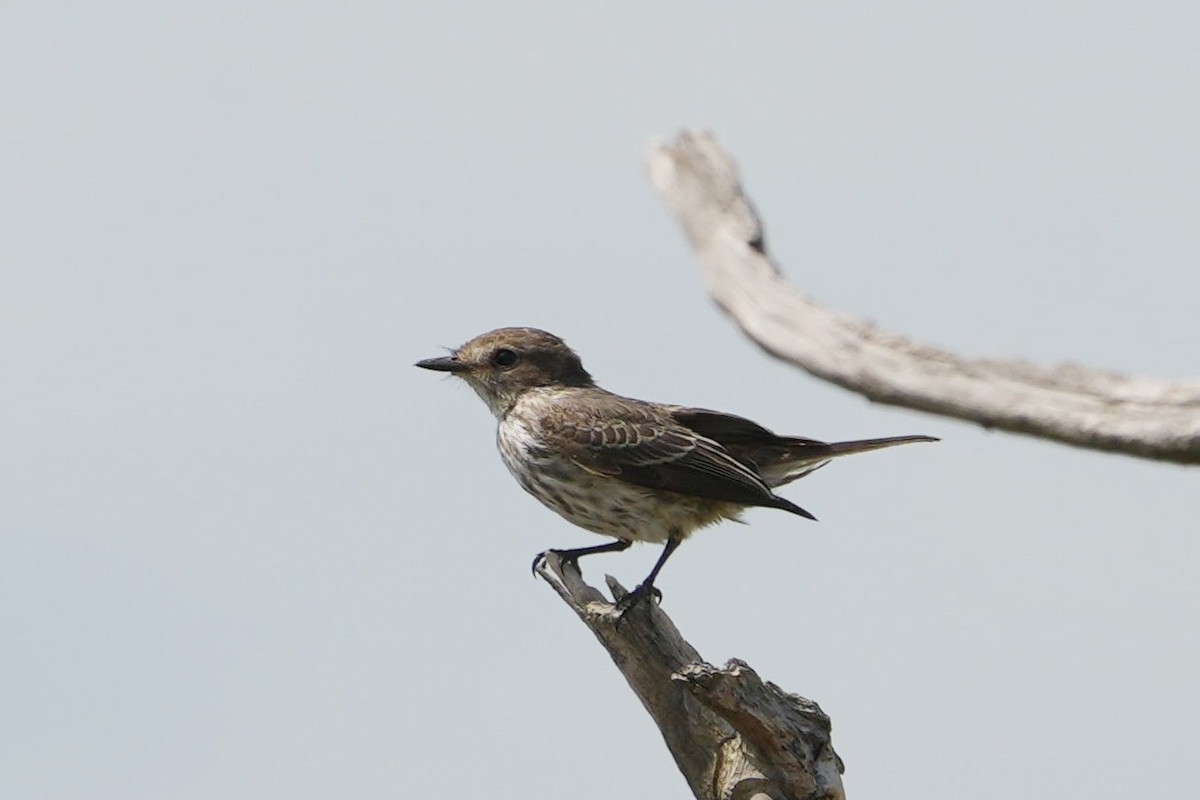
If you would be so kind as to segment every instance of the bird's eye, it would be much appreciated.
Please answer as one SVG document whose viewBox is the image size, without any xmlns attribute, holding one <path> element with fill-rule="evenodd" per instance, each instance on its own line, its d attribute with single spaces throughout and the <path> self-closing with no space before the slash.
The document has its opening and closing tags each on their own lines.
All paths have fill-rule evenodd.
<svg viewBox="0 0 1200 800">
<path fill-rule="evenodd" d="M 517 353 L 511 349 L 505 348 L 500 348 L 493 353 L 491 360 L 494 365 L 501 368 L 508 368 L 514 365 L 518 359 Z"/>
</svg>

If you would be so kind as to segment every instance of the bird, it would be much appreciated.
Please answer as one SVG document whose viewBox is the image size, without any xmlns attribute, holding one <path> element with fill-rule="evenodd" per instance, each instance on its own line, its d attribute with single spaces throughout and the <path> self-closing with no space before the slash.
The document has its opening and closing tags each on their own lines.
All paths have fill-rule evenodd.
<svg viewBox="0 0 1200 800">
<path fill-rule="evenodd" d="M 576 526 L 615 540 L 595 546 L 543 551 L 534 560 L 534 571 L 550 552 L 576 568 L 581 557 L 626 550 L 635 540 L 665 545 L 649 576 L 620 600 L 624 610 L 649 596 L 662 601 L 655 582 L 669 557 L 692 532 L 724 520 L 740 521 L 741 512 L 754 506 L 777 509 L 815 521 L 815 516 L 773 490 L 813 472 L 833 458 L 910 443 L 938 441 L 935 437 L 916 435 L 834 442 L 777 434 L 750 419 L 719 411 L 651 402 L 618 395 L 599 387 L 576 353 L 559 337 L 533 327 L 505 327 L 480 334 L 445 356 L 420 360 L 415 366 L 460 377 L 480 396 L 497 420 L 497 446 L 503 461 L 518 483 L 543 504 Z"/>
</svg>

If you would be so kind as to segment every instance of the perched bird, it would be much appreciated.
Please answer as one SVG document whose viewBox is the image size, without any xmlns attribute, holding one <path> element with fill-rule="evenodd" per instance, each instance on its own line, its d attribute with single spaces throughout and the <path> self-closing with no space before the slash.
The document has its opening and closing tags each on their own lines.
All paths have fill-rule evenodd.
<svg viewBox="0 0 1200 800">
<path fill-rule="evenodd" d="M 806 438 L 779 436 L 749 419 L 711 410 L 653 403 L 621 396 L 599 388 L 578 357 L 559 337 L 535 328 L 502 328 L 479 335 L 445 357 L 422 360 L 415 366 L 453 374 L 467 381 L 498 419 L 497 445 L 506 466 L 524 489 L 571 523 L 616 540 L 592 547 L 551 551 L 574 563 L 584 555 L 625 550 L 635 541 L 665 543 L 664 550 L 646 579 L 625 599 L 626 606 L 652 594 L 660 596 L 653 583 L 670 555 L 693 530 L 727 519 L 736 520 L 747 507 L 776 508 L 814 520 L 809 512 L 771 491 L 822 467 L 830 458 L 907 443 L 937 441 L 933 436 L 908 436 L 829 443 Z"/>
</svg>

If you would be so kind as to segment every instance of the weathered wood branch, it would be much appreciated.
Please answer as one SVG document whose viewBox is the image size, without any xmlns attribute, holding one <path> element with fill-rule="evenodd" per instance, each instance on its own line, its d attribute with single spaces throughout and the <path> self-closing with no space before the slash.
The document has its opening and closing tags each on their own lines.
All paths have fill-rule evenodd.
<svg viewBox="0 0 1200 800">
<path fill-rule="evenodd" d="M 972 421 L 988 427 L 1041 437 L 1077 446 L 1178 463 L 1200 464 L 1200 380 L 1170 381 L 1120 375 L 1075 364 L 1043 367 L 1015 360 L 971 359 L 879 330 L 866 321 L 826 308 L 787 284 L 766 250 L 762 223 L 744 193 L 735 163 L 710 134 L 683 132 L 672 143 L 655 143 L 648 154 L 650 178 L 684 231 L 702 265 L 705 282 L 712 297 L 762 349 L 817 376 L 877 401 Z"/>
<path fill-rule="evenodd" d="M 670 751 L 697 800 L 845 800 L 841 780 L 842 763 L 830 743 L 830 720 L 814 702 L 786 693 L 770 682 L 763 682 L 747 664 L 733 659 L 720 669 L 704 662 L 658 605 L 643 602 L 622 613 L 597 590 L 584 582 L 578 570 L 550 552 L 537 570 L 600 641 L 660 729 Z M 617 600 L 628 592 L 609 576 L 608 587 Z"/>
</svg>

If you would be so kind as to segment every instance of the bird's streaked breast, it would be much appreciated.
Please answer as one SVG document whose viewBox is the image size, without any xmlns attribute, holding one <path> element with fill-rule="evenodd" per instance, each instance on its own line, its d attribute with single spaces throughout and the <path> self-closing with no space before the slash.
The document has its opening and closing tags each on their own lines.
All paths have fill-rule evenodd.
<svg viewBox="0 0 1200 800">
<path fill-rule="evenodd" d="M 498 423 L 497 445 L 506 466 L 521 486 L 546 506 L 577 526 L 596 533 L 633 541 L 664 542 L 672 534 L 686 536 L 697 528 L 727 519 L 735 519 L 743 506 L 704 498 L 657 491 L 583 468 L 550 440 L 554 434 L 546 428 L 553 426 L 557 417 L 547 405 L 553 398 L 531 392 Z"/>
</svg>

